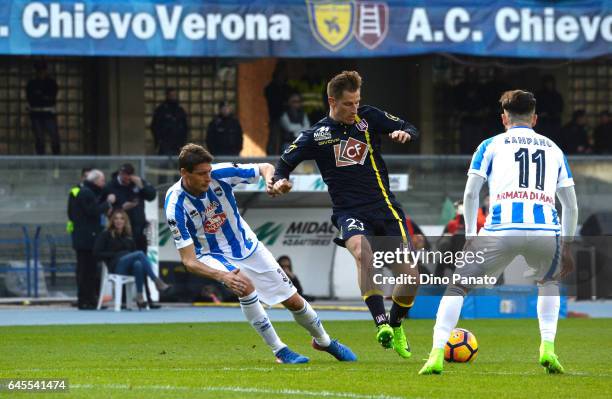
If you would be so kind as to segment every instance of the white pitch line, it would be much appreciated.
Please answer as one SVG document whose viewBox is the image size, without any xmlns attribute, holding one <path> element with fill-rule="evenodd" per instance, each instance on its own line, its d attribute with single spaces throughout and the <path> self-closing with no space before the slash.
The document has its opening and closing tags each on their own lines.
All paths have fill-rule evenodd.
<svg viewBox="0 0 612 399">
<path fill-rule="evenodd" d="M 339 398 L 362 399 L 405 399 L 405 397 L 400 397 L 384 395 L 368 395 L 346 392 L 320 391 L 315 391 L 292 389 L 284 389 L 278 390 L 259 388 L 246 388 L 235 386 L 216 386 L 194 387 L 187 387 L 167 385 L 158 385 L 136 386 L 125 384 L 77 384 L 75 385 L 70 385 L 69 389 L 88 389 L 103 388 L 101 389 L 136 390 L 169 391 L 188 391 L 211 392 L 257 393 L 286 396 L 311 396 L 316 397 Z"/>
</svg>

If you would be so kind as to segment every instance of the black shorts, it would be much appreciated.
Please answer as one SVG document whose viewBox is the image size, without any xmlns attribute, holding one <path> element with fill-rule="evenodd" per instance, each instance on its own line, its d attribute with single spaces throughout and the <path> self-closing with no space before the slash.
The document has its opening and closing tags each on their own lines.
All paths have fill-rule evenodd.
<svg viewBox="0 0 612 399">
<path fill-rule="evenodd" d="M 333 241 L 340 246 L 345 247 L 345 242 L 351 237 L 356 235 L 375 236 L 398 237 L 409 241 L 410 239 L 406 222 L 406 218 L 401 208 L 397 206 L 392 206 L 395 213 L 387 206 L 372 210 L 365 211 L 340 211 L 332 215 L 332 222 L 340 232 L 338 237 Z"/>
</svg>

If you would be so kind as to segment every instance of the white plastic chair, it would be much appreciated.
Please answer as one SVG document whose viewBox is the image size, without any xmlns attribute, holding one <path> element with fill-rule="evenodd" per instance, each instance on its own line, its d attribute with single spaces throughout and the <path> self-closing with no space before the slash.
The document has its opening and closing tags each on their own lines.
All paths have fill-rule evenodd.
<svg viewBox="0 0 612 399">
<path fill-rule="evenodd" d="M 114 312 L 121 312 L 122 295 L 124 285 L 126 288 L 126 308 L 130 309 L 135 307 L 136 288 L 135 283 L 135 279 L 133 276 L 129 276 L 117 274 L 112 274 L 108 273 L 108 269 L 105 262 L 101 262 L 102 267 L 101 274 L 101 279 L 100 294 L 97 307 L 97 311 L 101 309 L 104 293 L 106 291 L 108 284 L 113 284 L 114 298 Z"/>
</svg>

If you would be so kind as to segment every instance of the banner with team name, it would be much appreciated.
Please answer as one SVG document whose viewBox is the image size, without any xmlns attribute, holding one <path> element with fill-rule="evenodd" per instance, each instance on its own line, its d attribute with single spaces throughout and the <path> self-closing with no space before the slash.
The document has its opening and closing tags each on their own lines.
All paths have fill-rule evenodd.
<svg viewBox="0 0 612 399">
<path fill-rule="evenodd" d="M 383 0 L 241 0 L 219 1 L 181 0 L 70 0 L 48 1 L 7 0 L 0 3 L 0 54 L 27 55 L 150 56 L 242 57 L 379 57 L 444 52 L 486 56 L 549 58 L 589 58 L 610 55 L 612 46 L 612 2 L 606 0 L 560 1 L 526 0 L 509 2 L 500 0 L 473 0 L 462 2 L 450 0 L 413 1 Z"/>
</svg>

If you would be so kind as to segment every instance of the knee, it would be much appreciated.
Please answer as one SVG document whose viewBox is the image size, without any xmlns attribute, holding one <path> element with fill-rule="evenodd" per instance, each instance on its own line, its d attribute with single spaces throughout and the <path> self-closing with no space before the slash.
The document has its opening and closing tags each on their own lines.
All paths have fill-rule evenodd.
<svg viewBox="0 0 612 399">
<path fill-rule="evenodd" d="M 363 258 L 362 254 L 363 248 L 360 236 L 354 236 L 349 238 L 346 243 L 346 247 L 352 255 L 358 264 L 360 265 Z"/>
<path fill-rule="evenodd" d="M 305 300 L 297 293 L 291 296 L 291 297 L 281 303 L 289 310 L 292 311 L 298 311 L 303 309 L 305 304 Z"/>
<path fill-rule="evenodd" d="M 133 262 L 133 266 L 135 270 L 142 271 L 143 269 L 143 263 L 139 260 L 137 260 Z"/>
</svg>

